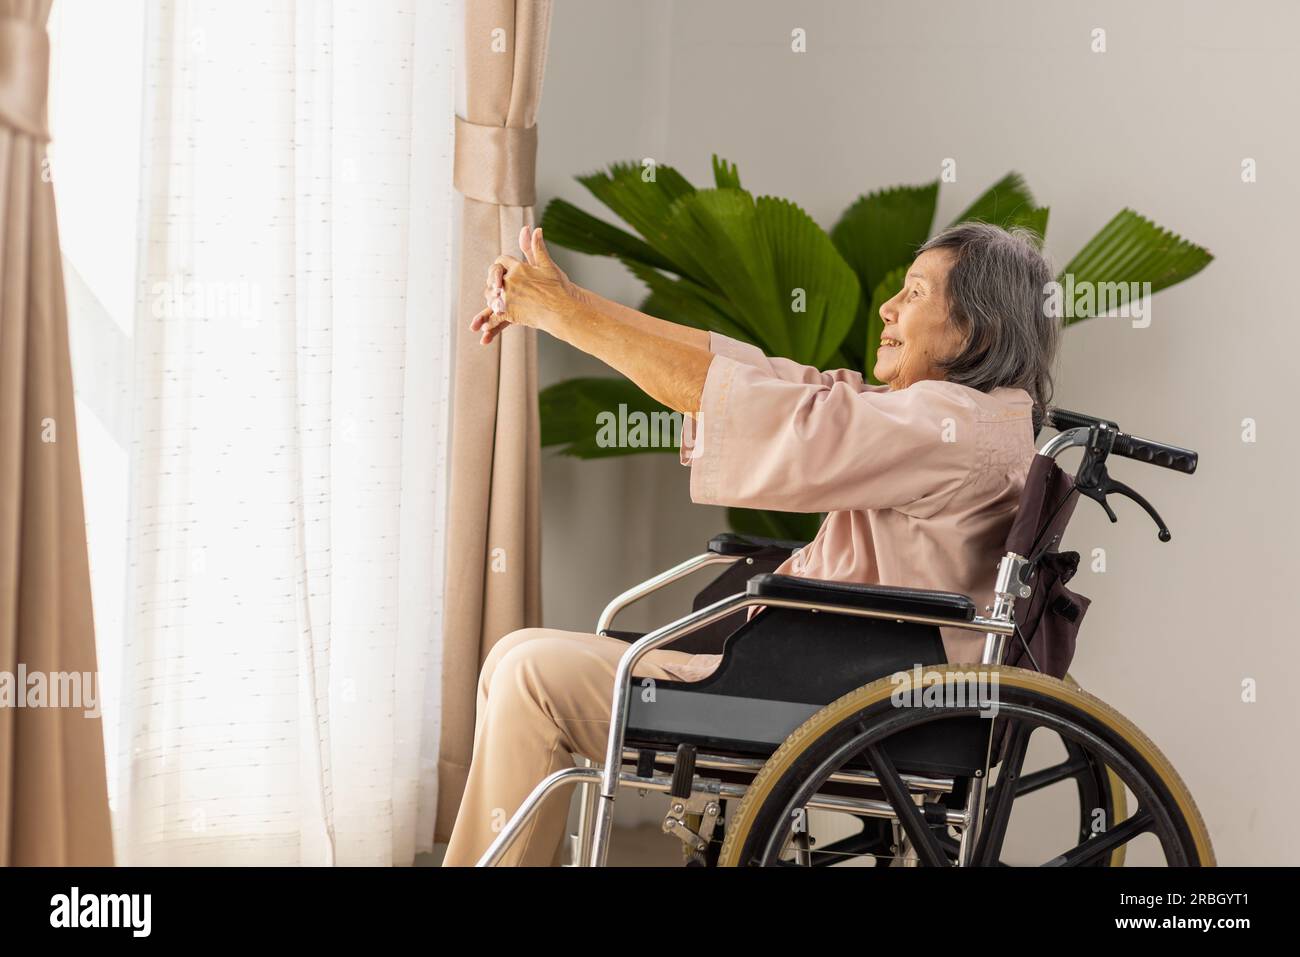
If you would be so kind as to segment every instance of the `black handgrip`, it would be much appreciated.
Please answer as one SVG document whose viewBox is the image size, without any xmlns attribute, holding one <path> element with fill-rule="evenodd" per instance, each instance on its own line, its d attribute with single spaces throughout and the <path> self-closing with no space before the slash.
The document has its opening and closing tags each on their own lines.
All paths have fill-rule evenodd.
<svg viewBox="0 0 1300 957">
<path fill-rule="evenodd" d="M 722 533 L 710 540 L 707 547 L 709 552 L 723 556 L 738 556 L 743 557 L 756 555 L 768 549 L 780 550 L 789 553 L 808 544 L 804 542 L 772 539 L 755 536 L 743 536 L 732 533 Z"/>
<path fill-rule="evenodd" d="M 1064 431 L 1075 428 L 1089 428 L 1099 425 L 1107 425 L 1113 428 L 1118 428 L 1117 424 L 1112 421 L 1090 416 L 1056 407 L 1052 407 L 1047 410 L 1047 422 L 1058 431 Z"/>
<path fill-rule="evenodd" d="M 1109 451 L 1121 456 L 1188 474 L 1194 473 L 1198 462 L 1198 452 L 1118 432 L 1118 425 L 1114 421 L 1099 418 L 1056 407 L 1047 409 L 1046 421 L 1059 432 L 1077 428 L 1092 428 L 1098 426 L 1105 426 L 1117 432 L 1113 445 Z"/>
<path fill-rule="evenodd" d="M 1111 450 L 1114 454 L 1188 474 L 1194 473 L 1198 463 L 1198 452 L 1142 438 L 1121 433 L 1116 436 Z"/>
</svg>

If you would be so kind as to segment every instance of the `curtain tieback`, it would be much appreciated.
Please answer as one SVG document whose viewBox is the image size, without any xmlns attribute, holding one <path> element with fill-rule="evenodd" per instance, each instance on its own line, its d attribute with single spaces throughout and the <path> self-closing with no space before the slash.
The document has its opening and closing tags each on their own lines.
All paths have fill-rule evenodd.
<svg viewBox="0 0 1300 957">
<path fill-rule="evenodd" d="M 0 17 L 0 123 L 35 139 L 48 142 L 47 105 L 50 50 L 48 35 L 44 27 L 13 17 Z"/>
<path fill-rule="evenodd" d="M 483 202 L 506 206 L 533 206 L 536 201 L 536 181 L 537 125 L 526 128 L 476 124 L 456 116 L 453 185 L 465 197 Z"/>
</svg>

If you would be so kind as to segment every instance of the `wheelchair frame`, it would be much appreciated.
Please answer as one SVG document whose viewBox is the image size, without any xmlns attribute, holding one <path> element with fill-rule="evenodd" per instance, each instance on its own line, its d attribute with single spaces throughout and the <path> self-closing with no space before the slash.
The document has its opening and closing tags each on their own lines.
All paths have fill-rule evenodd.
<svg viewBox="0 0 1300 957">
<path fill-rule="evenodd" d="M 573 866 L 606 866 L 612 832 L 614 804 L 619 787 L 670 793 L 674 779 L 653 774 L 649 777 L 622 771 L 623 762 L 636 757 L 636 750 L 624 750 L 633 681 L 632 669 L 644 655 L 745 608 L 764 606 L 974 630 L 986 633 L 981 665 L 1002 665 L 1008 638 L 1015 634 L 1013 610 L 1016 599 L 1029 597 L 1030 589 L 1020 575 L 1029 560 L 1010 551 L 999 562 L 990 615 L 965 621 L 769 596 L 733 595 L 658 628 L 633 642 L 619 660 L 612 697 L 610 729 L 603 766 L 584 760 L 584 764 L 554 772 L 537 784 L 477 863 L 479 867 L 496 865 L 547 797 L 562 786 L 578 785 L 582 791 L 577 838 L 573 851 Z M 598 619 L 597 634 L 607 635 L 618 612 L 650 594 L 705 567 L 753 560 L 740 555 L 728 556 L 705 551 L 621 593 L 606 606 Z M 963 810 L 947 810 L 947 823 L 961 830 L 957 866 L 970 866 L 982 824 L 992 756 L 986 752 L 982 772 L 971 779 Z M 818 794 L 805 805 L 809 808 L 842 811 L 899 822 L 888 801 Z M 695 778 L 690 792 L 706 795 L 705 815 L 718 815 L 716 799 L 744 797 L 746 786 Z M 1092 428 L 1081 426 L 1062 431 L 1044 444 L 1038 454 L 1054 459 L 1069 447 L 1090 445 Z M 699 755 L 696 766 L 757 774 L 763 760 L 714 755 Z M 953 779 L 920 775 L 903 775 L 910 792 L 952 792 Z M 840 771 L 833 779 L 869 786 L 879 784 L 872 772 Z M 678 803 L 673 812 L 686 810 Z"/>
</svg>

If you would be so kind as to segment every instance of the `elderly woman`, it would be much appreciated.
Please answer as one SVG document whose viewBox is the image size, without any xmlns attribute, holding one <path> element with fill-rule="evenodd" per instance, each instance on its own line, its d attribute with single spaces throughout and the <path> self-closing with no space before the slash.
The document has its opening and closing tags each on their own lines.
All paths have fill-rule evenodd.
<svg viewBox="0 0 1300 957">
<path fill-rule="evenodd" d="M 824 371 L 766 355 L 750 344 L 651 317 L 576 287 L 551 260 L 540 230 L 521 232 L 522 261 L 502 255 L 491 268 L 485 293 L 490 304 L 470 322 L 485 346 L 511 324 L 538 328 L 606 362 L 663 404 L 687 415 L 681 456 L 690 469 L 691 499 L 700 503 L 828 514 L 815 539 L 777 572 L 829 580 L 931 588 L 978 596 L 991 595 L 996 567 L 1035 448 L 1034 435 L 1049 396 L 1057 327 L 1043 307 L 1052 272 L 1027 234 L 972 222 L 945 231 L 921 247 L 898 294 L 881 307 L 884 328 L 873 373 L 885 386 L 871 386 L 854 370 Z M 572 765 L 572 753 L 603 760 L 616 664 L 628 645 L 618 639 L 547 629 L 522 629 L 498 641 L 481 668 L 473 759 L 444 865 L 474 864 L 534 786 L 550 772 Z M 508 865 L 552 864 L 567 820 L 568 794 L 550 796 L 502 860 Z M 662 649 L 645 655 L 634 675 L 691 682 L 711 674 L 721 658 Z M 983 638 L 977 633 L 941 629 L 949 661 L 979 661 Z"/>
</svg>

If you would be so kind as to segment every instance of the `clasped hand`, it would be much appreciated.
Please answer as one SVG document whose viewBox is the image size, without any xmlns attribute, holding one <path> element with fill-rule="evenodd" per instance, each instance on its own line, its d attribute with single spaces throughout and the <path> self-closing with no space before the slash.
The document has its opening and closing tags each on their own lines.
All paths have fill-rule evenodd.
<svg viewBox="0 0 1300 957">
<path fill-rule="evenodd" d="M 481 345 L 488 345 L 509 325 L 520 325 L 553 332 L 580 299 L 580 291 L 553 261 L 545 244 L 541 228 L 531 229 L 526 226 L 521 229 L 519 241 L 524 261 L 505 255 L 499 256 L 489 268 L 484 294 L 487 305 L 470 322 L 470 331 L 481 332 Z"/>
</svg>

